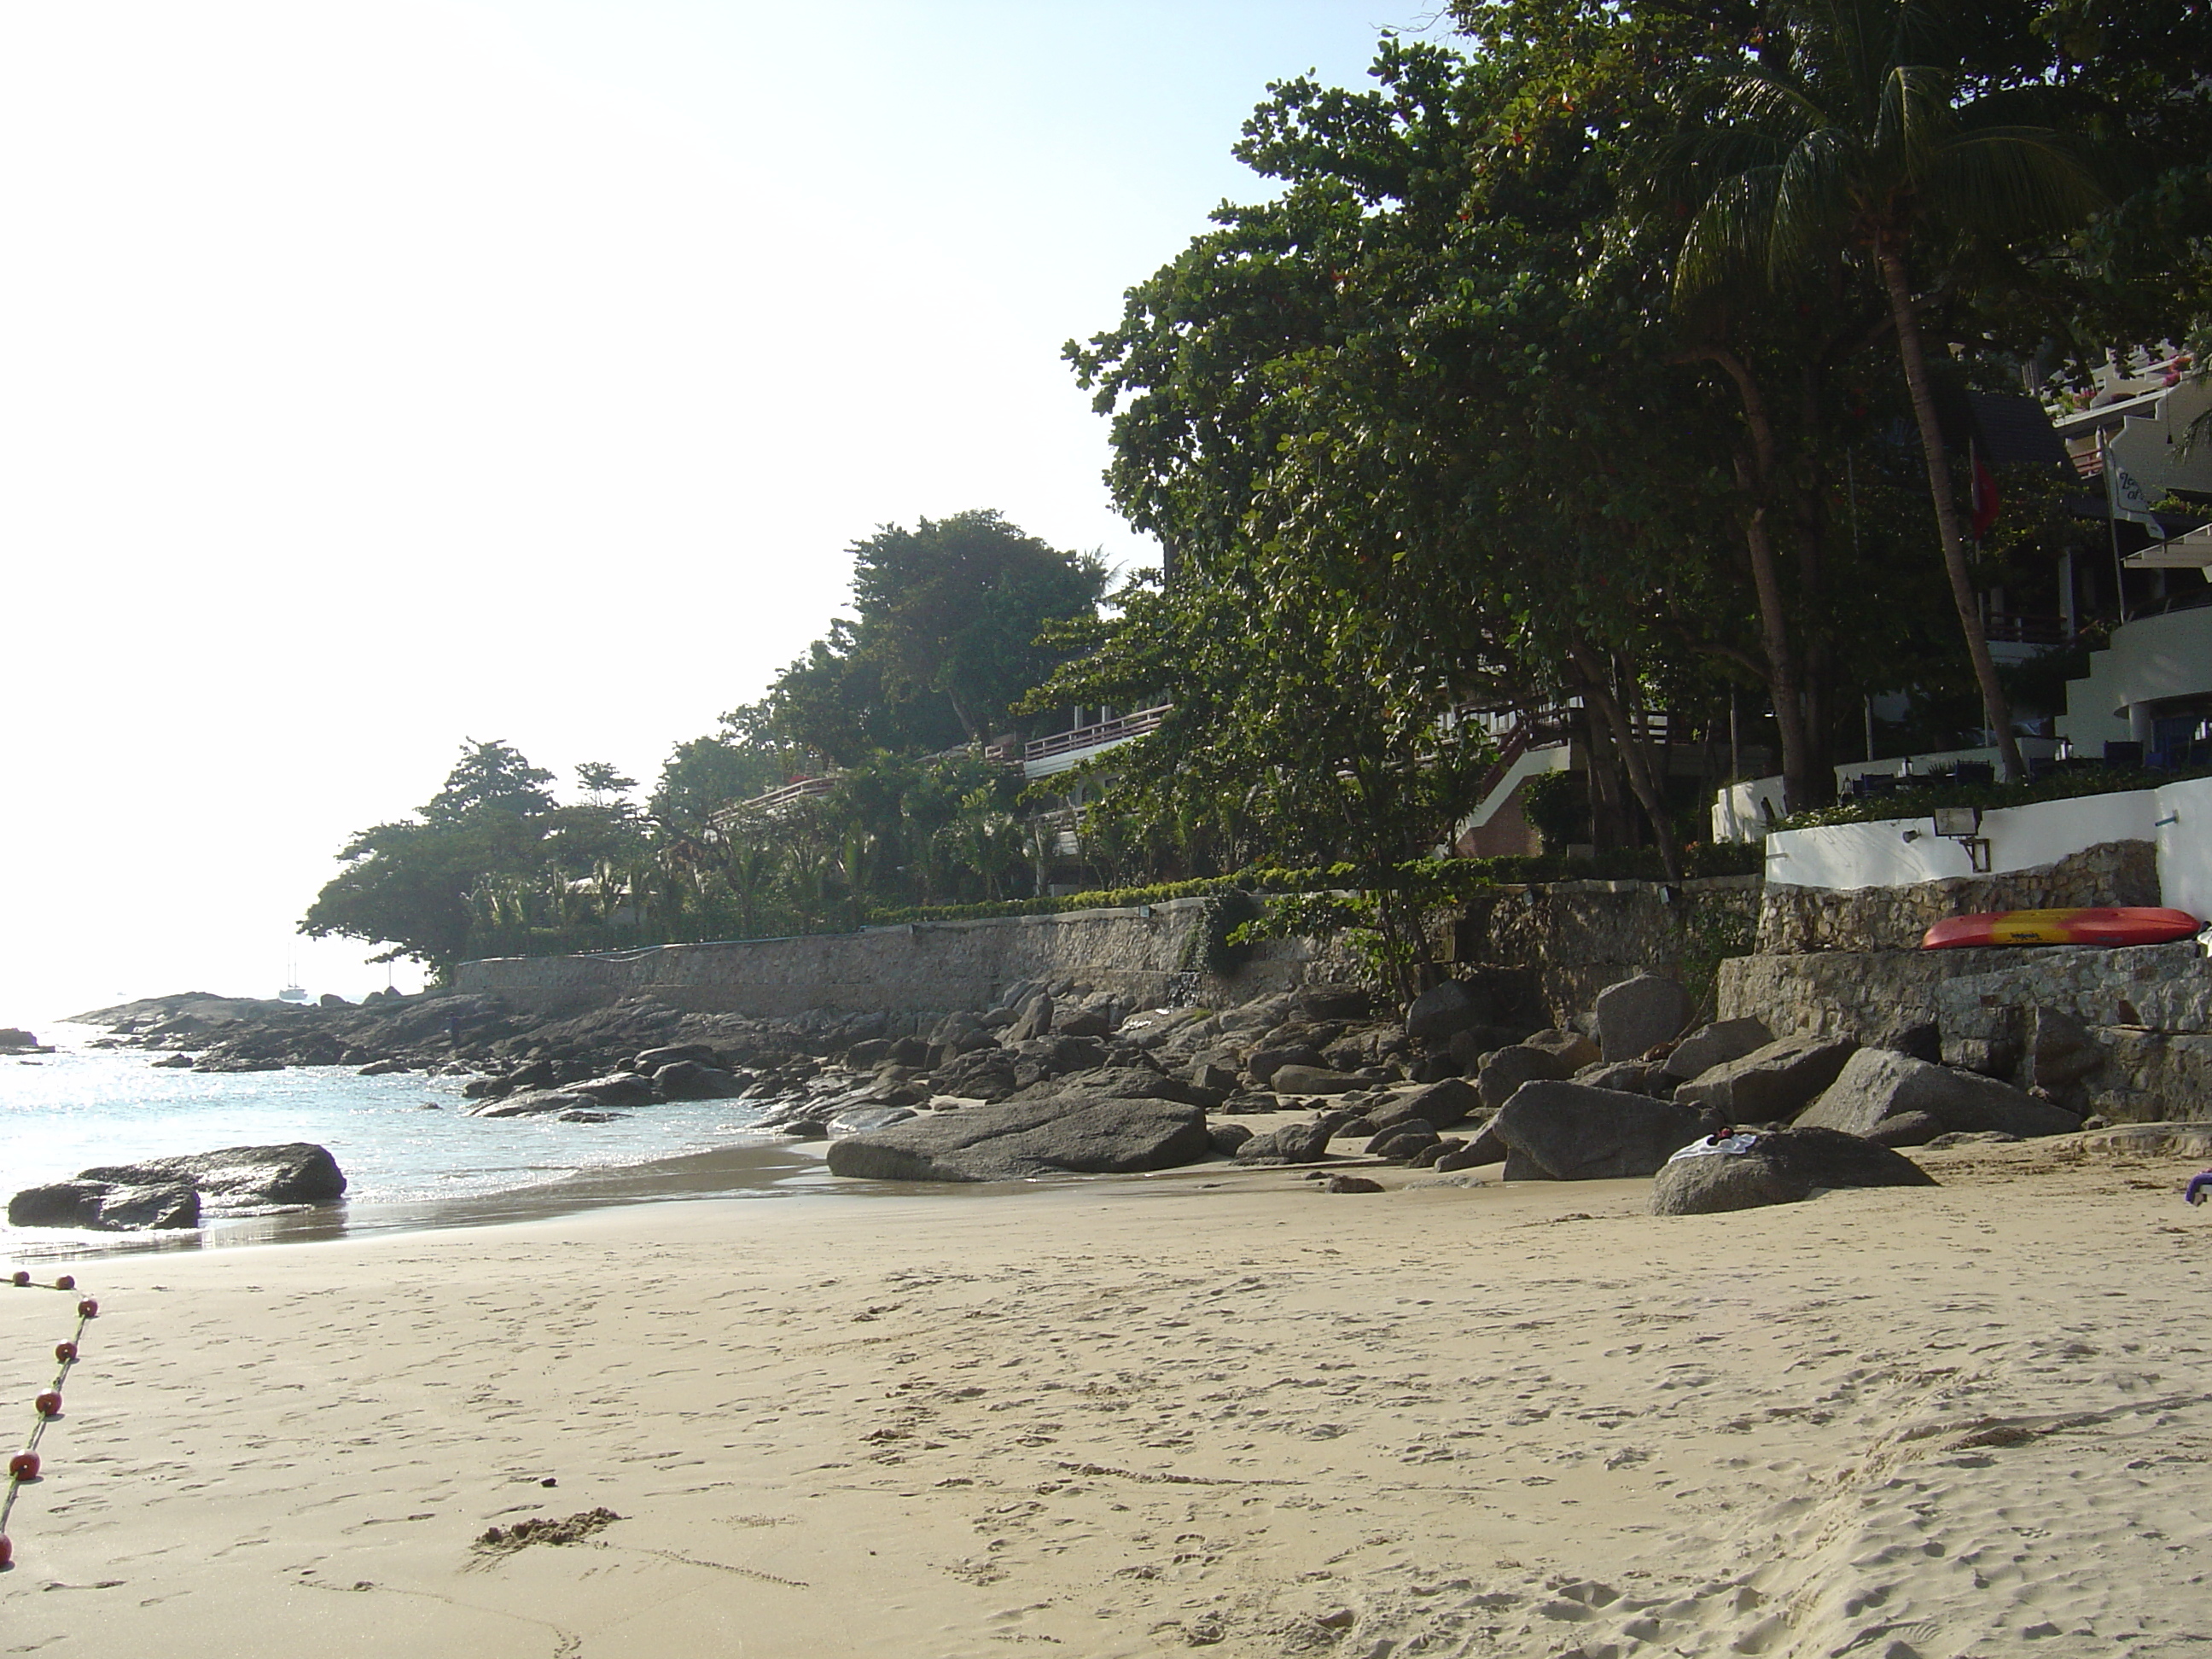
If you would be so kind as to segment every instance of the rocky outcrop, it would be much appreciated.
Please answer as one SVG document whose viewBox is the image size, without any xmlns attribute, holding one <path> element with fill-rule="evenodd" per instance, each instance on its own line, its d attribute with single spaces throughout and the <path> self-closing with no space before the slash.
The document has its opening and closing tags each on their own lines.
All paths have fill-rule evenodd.
<svg viewBox="0 0 2212 1659">
<path fill-rule="evenodd" d="M 1728 1123 L 1787 1122 L 1832 1086 L 1858 1045 L 1848 1038 L 1792 1037 L 1770 1043 L 1739 1058 L 1707 1069 L 1676 1089 L 1674 1097 L 1679 1103 L 1705 1108 Z"/>
<path fill-rule="evenodd" d="M 1861 1048 L 1846 1062 L 1834 1084 L 1797 1120 L 1797 1127 L 1828 1128 L 1862 1137 L 1874 1134 L 1887 1119 L 1922 1112 L 1942 1124 L 1946 1133 L 2000 1131 L 2025 1137 L 2069 1133 L 2080 1129 L 2080 1118 L 1992 1078 L 1923 1061 L 1893 1051 Z"/>
<path fill-rule="evenodd" d="M 1706 1132 L 1707 1121 L 1693 1109 L 1639 1095 L 1598 1089 L 1571 1082 L 1537 1081 L 1524 1085 L 1490 1122 L 1486 1131 L 1506 1148 L 1504 1178 L 1570 1180 L 1622 1178 L 1653 1176 L 1674 1152 Z"/>
<path fill-rule="evenodd" d="M 1659 1044 L 1670 1042 L 1681 1035 L 1695 1011 L 1692 1000 L 1681 985 L 1670 979 L 1650 974 L 1639 974 L 1606 988 L 1596 998 L 1593 1011 L 1602 1060 L 1612 1061 L 1636 1059 Z"/>
<path fill-rule="evenodd" d="M 15 1226 L 68 1228 L 105 1231 L 192 1229 L 201 1223 L 200 1194 L 190 1185 L 175 1182 L 131 1184 L 81 1179 L 24 1189 L 12 1198 L 7 1212 L 9 1224 Z"/>
<path fill-rule="evenodd" d="M 204 1153 L 154 1159 L 126 1165 L 97 1167 L 80 1172 L 79 1179 L 138 1185 L 173 1183 L 189 1185 L 210 1203 L 226 1208 L 326 1204 L 338 1200 L 347 1189 L 346 1178 L 328 1149 L 311 1142 L 230 1147 Z"/>
<path fill-rule="evenodd" d="M 1560 1052 L 1538 1048 L 1524 1042 L 1499 1049 L 1490 1054 L 1476 1077 L 1482 1103 L 1493 1108 L 1502 1107 L 1522 1085 L 1531 1081 L 1566 1079 L 1574 1069 Z"/>
<path fill-rule="evenodd" d="M 235 1212 L 333 1202 L 345 1192 L 347 1181 L 327 1149 L 310 1142 L 230 1148 L 206 1153 L 86 1169 L 73 1181 L 25 1189 L 15 1195 L 8 1208 L 10 1224 L 115 1231 L 192 1227 L 199 1224 L 204 1206 Z"/>
<path fill-rule="evenodd" d="M 1740 1018 L 1708 1024 L 1686 1037 L 1673 1048 L 1663 1063 L 1667 1074 L 1679 1080 L 1695 1079 L 1715 1066 L 1741 1058 L 1776 1040 L 1765 1024 L 1755 1018 Z"/>
<path fill-rule="evenodd" d="M 1937 1184 L 1926 1172 L 1895 1151 L 1860 1138 L 1826 1128 L 1803 1127 L 1740 1137 L 1719 1144 L 1693 1143 L 1673 1157 L 1654 1179 L 1651 1206 L 1654 1214 L 1702 1214 L 1802 1201 L 1820 1189 L 1881 1187 L 1925 1187 Z M 1735 1139 L 1751 1143 L 1739 1150 L 1731 1144 Z"/>
<path fill-rule="evenodd" d="M 1149 1071 L 1114 1074 L 1063 1092 L 1030 1091 L 1008 1101 L 932 1115 L 830 1143 L 828 1167 L 838 1176 L 882 1180 L 964 1182 L 1018 1179 L 1051 1173 L 1126 1173 L 1168 1168 L 1207 1158 L 1213 1149 L 1203 1108 L 1170 1097 L 1177 1092 L 1170 1080 Z"/>
</svg>

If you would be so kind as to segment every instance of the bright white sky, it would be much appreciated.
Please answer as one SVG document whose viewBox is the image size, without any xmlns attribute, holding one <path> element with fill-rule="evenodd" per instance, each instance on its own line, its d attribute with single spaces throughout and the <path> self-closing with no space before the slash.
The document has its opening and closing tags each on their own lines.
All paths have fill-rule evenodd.
<svg viewBox="0 0 2212 1659">
<path fill-rule="evenodd" d="M 1357 82 L 1381 27 L 1425 27 L 1437 8 L 1412 0 L 854 0 L 830 7 L 722 0 L 107 0 L 99 6 L 8 6 L 0 21 L 0 505 L 9 790 L 0 851 L 10 891 L 0 964 L 0 1026 L 171 989 L 273 995 L 295 954 L 306 986 L 356 996 L 385 982 L 360 945 L 292 933 L 349 833 L 428 799 L 465 737 L 505 739 L 560 773 L 602 757 L 649 781 L 670 747 L 758 692 L 842 602 L 851 542 L 882 523 L 996 506 L 1035 534 L 1128 563 L 1154 556 L 1110 514 L 1100 482 L 1105 435 L 1058 353 L 1116 318 L 1121 292 L 1173 254 L 1220 198 L 1261 192 L 1226 151 L 1268 80 L 1307 71 Z"/>
</svg>

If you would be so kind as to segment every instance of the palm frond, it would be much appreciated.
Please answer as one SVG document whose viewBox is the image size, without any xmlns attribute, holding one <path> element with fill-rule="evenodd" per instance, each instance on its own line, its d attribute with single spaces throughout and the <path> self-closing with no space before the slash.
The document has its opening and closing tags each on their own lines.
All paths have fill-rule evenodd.
<svg viewBox="0 0 2212 1659">
<path fill-rule="evenodd" d="M 2011 238 L 2059 234 L 2074 228 L 2106 204 L 2107 197 L 2090 169 L 2054 133 L 2033 128 L 1985 128 L 1955 137 L 1940 151 L 1940 165 L 1932 169 L 1923 185 L 1929 210 L 1956 229 Z"/>
<path fill-rule="evenodd" d="M 1850 185 L 1863 171 L 1861 149 L 1852 134 L 1833 128 L 1824 128 L 1806 135 L 1793 149 L 1781 169 L 1772 198 L 1765 264 L 1771 281 L 1838 238 L 1850 213 Z"/>
<path fill-rule="evenodd" d="M 1937 158 L 1957 129 L 1952 112 L 1954 83 L 1942 71 L 1926 65 L 1898 64 L 1885 75 L 1873 149 L 1903 181 L 1920 182 L 1937 167 Z"/>
<path fill-rule="evenodd" d="M 1693 217 L 1676 263 L 1675 289 L 1679 299 L 1717 285 L 1744 271 L 1759 270 L 1765 259 L 1780 168 L 1770 167 L 1747 170 L 1724 179 Z"/>
</svg>

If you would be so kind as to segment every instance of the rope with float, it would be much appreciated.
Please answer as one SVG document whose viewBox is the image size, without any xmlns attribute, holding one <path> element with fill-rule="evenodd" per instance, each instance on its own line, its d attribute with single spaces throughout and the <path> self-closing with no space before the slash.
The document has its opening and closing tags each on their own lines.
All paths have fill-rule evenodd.
<svg viewBox="0 0 2212 1659">
<path fill-rule="evenodd" d="M 56 1345 L 54 1352 L 58 1368 L 51 1385 L 34 1398 L 36 1421 L 22 1449 L 9 1457 L 5 1495 L 0 1497 L 0 1571 L 9 1570 L 13 1565 L 13 1546 L 6 1528 L 21 1486 L 40 1479 L 41 1462 L 37 1448 L 47 1426 L 62 1414 L 63 1405 L 62 1388 L 77 1359 L 86 1326 L 100 1312 L 96 1299 L 84 1296 L 76 1304 L 77 1323 L 71 1338 Z M 73 1275 L 61 1274 L 49 1285 L 36 1284 L 28 1271 L 18 1269 L 10 1275 L 12 1287 L 73 1292 L 78 1288 Z"/>
</svg>

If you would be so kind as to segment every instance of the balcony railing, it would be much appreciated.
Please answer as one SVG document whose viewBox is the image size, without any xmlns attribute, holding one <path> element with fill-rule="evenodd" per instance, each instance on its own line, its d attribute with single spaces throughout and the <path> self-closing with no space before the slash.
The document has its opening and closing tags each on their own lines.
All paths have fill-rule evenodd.
<svg viewBox="0 0 2212 1659">
<path fill-rule="evenodd" d="M 1098 748 L 1147 733 L 1158 728 L 1173 705 L 1164 704 L 1131 712 L 1120 717 L 1026 742 L 1023 746 L 1022 759 L 1027 763 L 1077 751 Z"/>
<path fill-rule="evenodd" d="M 712 822 L 720 829 L 744 818 L 773 812 L 800 800 L 829 793 L 837 780 L 831 776 L 801 778 L 777 788 L 719 809 L 712 816 Z"/>
<path fill-rule="evenodd" d="M 1994 613 L 1986 617 L 1984 630 L 1986 638 L 1992 642 L 2024 644 L 2042 647 L 2056 647 L 2067 643 L 2068 636 L 2063 619 L 2054 616 L 2024 616 Z"/>
</svg>

